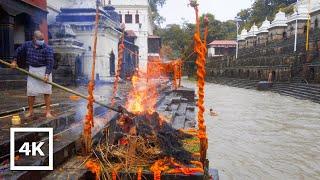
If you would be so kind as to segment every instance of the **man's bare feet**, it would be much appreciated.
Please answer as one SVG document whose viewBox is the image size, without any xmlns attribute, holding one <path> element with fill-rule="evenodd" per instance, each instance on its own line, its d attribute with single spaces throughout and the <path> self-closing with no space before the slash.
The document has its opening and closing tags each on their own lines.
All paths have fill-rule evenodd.
<svg viewBox="0 0 320 180">
<path fill-rule="evenodd" d="M 55 116 L 52 115 L 50 111 L 49 113 L 46 113 L 46 118 L 51 119 L 55 117 Z"/>
<path fill-rule="evenodd" d="M 32 116 L 34 115 L 33 112 L 27 112 L 25 115 L 26 118 L 34 117 Z"/>
</svg>

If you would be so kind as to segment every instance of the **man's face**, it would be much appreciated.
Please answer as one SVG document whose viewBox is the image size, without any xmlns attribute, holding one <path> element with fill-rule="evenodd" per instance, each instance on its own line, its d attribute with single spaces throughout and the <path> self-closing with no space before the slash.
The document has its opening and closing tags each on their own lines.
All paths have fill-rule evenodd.
<svg viewBox="0 0 320 180">
<path fill-rule="evenodd" d="M 43 41 L 44 39 L 42 34 L 41 33 L 39 34 L 35 34 L 34 39 L 35 41 L 39 40 L 37 41 Z"/>
<path fill-rule="evenodd" d="M 34 34 L 34 39 L 35 45 L 39 46 L 43 46 L 44 44 L 44 38 L 43 34 L 39 31 L 36 31 Z"/>
</svg>

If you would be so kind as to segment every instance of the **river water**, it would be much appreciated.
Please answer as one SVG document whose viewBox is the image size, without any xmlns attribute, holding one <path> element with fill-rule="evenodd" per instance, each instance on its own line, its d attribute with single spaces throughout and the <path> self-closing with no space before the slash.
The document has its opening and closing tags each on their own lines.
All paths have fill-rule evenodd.
<svg viewBox="0 0 320 180">
<path fill-rule="evenodd" d="M 309 101 L 301 100 L 269 92 L 263 92 L 207 83 L 206 86 L 206 120 L 209 143 L 208 156 L 211 168 L 216 168 L 219 172 L 220 179 L 224 180 L 233 179 L 241 180 L 248 179 L 264 179 L 268 180 L 281 179 L 287 180 L 302 179 L 320 179 L 320 105 Z M 210 116 L 208 112 L 211 107 L 220 114 L 216 117 Z M 183 85 L 189 87 L 194 87 L 195 82 L 184 81 Z"/>
</svg>

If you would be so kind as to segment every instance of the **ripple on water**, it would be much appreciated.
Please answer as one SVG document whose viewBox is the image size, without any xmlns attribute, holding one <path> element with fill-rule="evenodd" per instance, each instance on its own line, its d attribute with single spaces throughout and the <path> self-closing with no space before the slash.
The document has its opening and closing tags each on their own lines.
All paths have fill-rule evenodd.
<svg viewBox="0 0 320 180">
<path fill-rule="evenodd" d="M 218 169 L 221 179 L 320 179 L 320 105 L 312 102 L 298 99 L 269 92 L 262 92 L 207 83 L 206 86 L 206 109 L 213 108 L 220 116 L 212 117 L 206 112 L 206 119 L 209 141 L 208 157 L 210 161 L 210 166 Z M 183 84 L 188 87 L 195 87 L 193 82 L 188 81 L 184 81 Z"/>
</svg>

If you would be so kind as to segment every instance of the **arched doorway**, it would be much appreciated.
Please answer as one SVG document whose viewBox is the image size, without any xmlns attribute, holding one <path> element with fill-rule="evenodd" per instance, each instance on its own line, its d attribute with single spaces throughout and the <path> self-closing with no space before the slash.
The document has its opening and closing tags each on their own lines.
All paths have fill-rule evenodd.
<svg viewBox="0 0 320 180">
<path fill-rule="evenodd" d="M 272 71 L 272 81 L 275 81 L 276 79 L 276 72 L 274 71 Z"/>
<path fill-rule="evenodd" d="M 284 40 L 287 39 L 287 32 L 283 32 L 282 37 Z"/>
<path fill-rule="evenodd" d="M 37 28 L 38 27 L 36 23 L 33 21 L 31 16 L 25 13 L 21 13 L 15 17 L 14 40 L 15 49 L 26 41 L 28 41 L 32 40 L 33 34 L 33 33 Z"/>
<path fill-rule="evenodd" d="M 311 67 L 309 71 L 309 80 L 311 81 L 315 80 L 315 71 L 313 67 Z"/>
<path fill-rule="evenodd" d="M 6 60 L 8 60 L 12 58 L 14 54 L 14 45 L 13 41 L 14 35 L 14 24 L 12 24 L 14 21 L 14 17 L 10 16 L 0 5 L 0 58 Z"/>
<path fill-rule="evenodd" d="M 258 70 L 258 80 L 262 79 L 261 78 L 261 72 L 262 71 Z"/>
<path fill-rule="evenodd" d="M 115 76 L 115 55 L 113 51 L 113 49 L 109 55 L 110 70 L 110 76 Z"/>
</svg>

